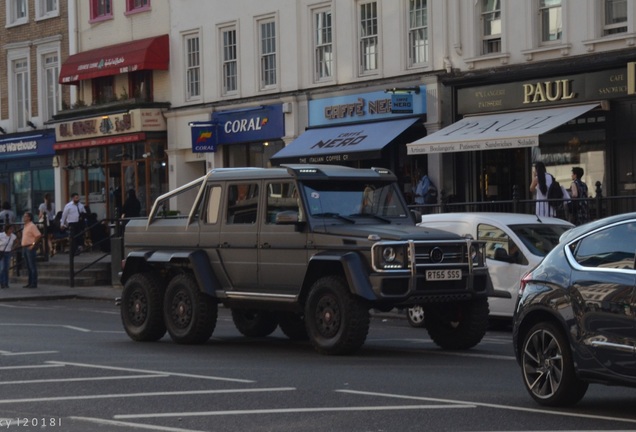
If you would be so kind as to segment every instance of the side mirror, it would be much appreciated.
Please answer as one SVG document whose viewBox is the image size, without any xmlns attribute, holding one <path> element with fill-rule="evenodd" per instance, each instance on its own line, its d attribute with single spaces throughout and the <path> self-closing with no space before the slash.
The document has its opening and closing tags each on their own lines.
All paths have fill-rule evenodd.
<svg viewBox="0 0 636 432">
<path fill-rule="evenodd" d="M 290 210 L 285 210 L 287 211 L 282 211 L 276 214 L 275 220 L 275 224 L 285 225 L 296 224 L 299 222 L 299 216 L 298 212 Z"/>
<path fill-rule="evenodd" d="M 419 211 L 412 209 L 411 208 L 411 213 L 414 219 L 415 219 L 415 223 L 417 224 L 422 222 L 422 213 Z"/>
</svg>

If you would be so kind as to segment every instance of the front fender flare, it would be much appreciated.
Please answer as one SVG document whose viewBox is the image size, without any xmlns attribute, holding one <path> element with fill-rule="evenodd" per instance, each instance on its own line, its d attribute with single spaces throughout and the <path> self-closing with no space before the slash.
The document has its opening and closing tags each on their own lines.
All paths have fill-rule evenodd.
<svg viewBox="0 0 636 432">
<path fill-rule="evenodd" d="M 337 265 L 342 271 L 352 293 L 370 301 L 376 301 L 377 297 L 373 290 L 369 277 L 370 269 L 359 253 L 351 252 L 325 251 L 317 254 L 311 257 L 309 261 L 307 274 L 305 282 L 305 287 L 309 283 L 316 279 L 317 276 L 325 273 L 321 270 L 327 267 Z"/>
</svg>

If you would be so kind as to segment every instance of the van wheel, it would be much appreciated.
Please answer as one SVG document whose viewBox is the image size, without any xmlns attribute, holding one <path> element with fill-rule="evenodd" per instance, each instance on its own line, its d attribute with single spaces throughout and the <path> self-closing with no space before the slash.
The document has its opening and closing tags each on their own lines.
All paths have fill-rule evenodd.
<svg viewBox="0 0 636 432">
<path fill-rule="evenodd" d="M 305 317 L 307 332 L 316 350 L 320 353 L 330 355 L 337 355 L 350 354 L 358 350 L 364 343 L 368 333 L 370 322 L 369 308 L 360 298 L 351 294 L 346 283 L 340 276 L 328 276 L 319 279 L 312 285 L 307 300 L 305 308 Z"/>
<path fill-rule="evenodd" d="M 291 312 L 281 312 L 278 316 L 279 325 L 283 333 L 291 340 L 304 341 L 309 339 L 302 315 Z"/>
<path fill-rule="evenodd" d="M 487 298 L 478 298 L 471 301 L 430 305 L 425 307 L 424 316 L 425 326 L 431 339 L 440 347 L 449 350 L 463 350 L 471 348 L 478 344 L 487 333 L 489 309 Z"/>
<path fill-rule="evenodd" d="M 186 274 L 181 274 L 174 277 L 170 282 L 166 290 L 164 301 L 164 317 L 167 329 L 174 342 L 182 344 L 198 344 L 207 341 L 215 329 L 218 313 L 218 304 L 210 297 L 200 291 L 196 281 L 192 275 Z"/>
<path fill-rule="evenodd" d="M 123 325 L 126 332 L 131 339 L 137 341 L 156 341 L 162 338 L 166 332 L 164 321 L 162 314 L 163 288 L 163 284 L 161 280 L 150 273 L 139 273 L 131 276 L 126 283 L 122 291 L 121 308 L 121 316 Z"/>
<path fill-rule="evenodd" d="M 234 324 L 240 333 L 248 337 L 264 337 L 268 336 L 275 331 L 278 326 L 278 322 L 273 313 L 258 310 L 238 309 L 232 309 L 231 311 Z"/>
</svg>

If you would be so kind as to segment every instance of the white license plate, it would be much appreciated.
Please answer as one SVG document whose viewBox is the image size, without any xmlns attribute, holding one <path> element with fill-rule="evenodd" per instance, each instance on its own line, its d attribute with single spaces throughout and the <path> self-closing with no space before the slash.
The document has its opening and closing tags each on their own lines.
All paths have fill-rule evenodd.
<svg viewBox="0 0 636 432">
<path fill-rule="evenodd" d="M 458 280 L 462 278 L 462 271 L 458 269 L 448 269 L 444 270 L 426 270 L 426 280 L 429 281 Z"/>
</svg>

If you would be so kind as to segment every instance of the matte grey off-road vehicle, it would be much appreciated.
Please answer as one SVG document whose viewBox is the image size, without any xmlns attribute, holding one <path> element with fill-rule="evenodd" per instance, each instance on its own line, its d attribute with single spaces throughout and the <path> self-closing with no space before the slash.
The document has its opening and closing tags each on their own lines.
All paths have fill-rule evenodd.
<svg viewBox="0 0 636 432">
<path fill-rule="evenodd" d="M 279 327 L 285 335 L 294 340 L 309 339 L 321 354 L 351 354 L 364 344 L 370 326 L 370 309 L 385 311 L 416 304 L 424 305 L 427 331 L 436 344 L 447 349 L 468 349 L 481 341 L 488 323 L 488 296 L 494 295 L 486 270 L 482 244 L 447 232 L 418 227 L 399 190 L 394 174 L 384 168 L 361 169 L 324 165 L 291 165 L 278 168 L 235 168 L 212 170 L 205 176 L 158 198 L 147 219 L 133 219 L 126 225 L 124 240 L 126 256 L 121 278 L 124 287 L 121 300 L 121 314 L 126 333 L 135 341 L 153 341 L 162 338 L 167 330 L 174 342 L 188 344 L 203 343 L 211 337 L 216 324 L 219 303 L 230 308 L 236 328 L 247 337 L 265 337 Z M 176 207 L 183 212 L 170 217 Z"/>
</svg>

